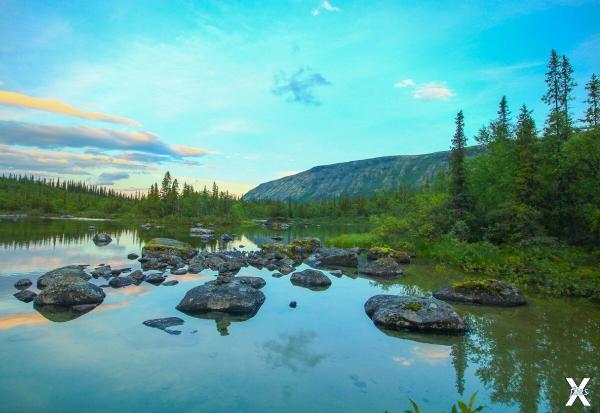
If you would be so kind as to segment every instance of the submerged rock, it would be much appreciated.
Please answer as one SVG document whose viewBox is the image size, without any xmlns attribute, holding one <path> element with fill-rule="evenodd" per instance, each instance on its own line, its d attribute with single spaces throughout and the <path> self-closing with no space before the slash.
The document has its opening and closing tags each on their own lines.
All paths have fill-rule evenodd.
<svg viewBox="0 0 600 413">
<path fill-rule="evenodd" d="M 467 329 L 463 320 L 449 304 L 434 298 L 388 295 L 376 295 L 367 300 L 364 306 L 366 314 L 370 317 L 377 326 L 392 330 L 401 330 L 406 329 L 411 330 L 456 333 L 462 333 Z"/>
<path fill-rule="evenodd" d="M 380 258 L 367 264 L 360 272 L 367 275 L 380 278 L 392 278 L 397 277 L 403 274 L 403 272 L 398 263 L 393 258 L 389 257 L 383 257 L 385 258 Z"/>
<path fill-rule="evenodd" d="M 21 301 L 28 303 L 34 300 L 37 295 L 36 293 L 30 290 L 25 289 L 13 294 L 14 297 Z"/>
<path fill-rule="evenodd" d="M 452 301 L 471 304 L 476 304 L 496 306 L 518 306 L 527 304 L 527 300 L 519 290 L 514 286 L 506 282 L 491 279 L 478 281 L 468 281 L 461 283 L 456 283 L 450 286 L 444 287 L 433 293 L 434 297 L 446 301 Z"/>
<path fill-rule="evenodd" d="M 41 276 L 37 281 L 37 288 L 42 289 L 46 288 L 51 284 L 58 281 L 62 280 L 64 278 L 75 277 L 79 278 L 84 281 L 91 279 L 92 277 L 83 270 L 84 267 L 80 265 L 71 265 L 59 268 L 50 271 Z"/>
<path fill-rule="evenodd" d="M 135 259 L 139 258 L 139 255 L 135 253 L 131 253 L 127 255 L 127 258 L 131 260 L 135 260 Z"/>
<path fill-rule="evenodd" d="M 265 297 L 263 293 L 257 289 L 251 286 L 249 282 L 235 278 L 229 282 L 220 282 L 216 280 L 194 288 L 188 291 L 176 308 L 181 311 L 188 313 L 200 313 L 217 312 L 238 315 L 252 315 L 256 313 L 265 301 Z"/>
<path fill-rule="evenodd" d="M 266 281 L 262 278 L 261 277 L 244 276 L 240 276 L 232 279 L 244 285 L 248 285 L 256 289 L 260 289 L 264 287 L 266 285 Z"/>
<path fill-rule="evenodd" d="M 154 258 L 168 259 L 172 256 L 178 256 L 184 258 L 191 258 L 197 254 L 197 250 L 193 249 L 189 244 L 176 240 L 167 238 L 155 238 L 144 244 L 142 255 Z"/>
<path fill-rule="evenodd" d="M 32 285 L 32 281 L 28 279 L 20 279 L 15 282 L 14 287 L 20 290 L 26 289 Z"/>
<path fill-rule="evenodd" d="M 169 281 L 164 282 L 163 281 L 162 286 L 173 286 L 178 284 L 180 282 L 176 280 L 171 280 Z"/>
<path fill-rule="evenodd" d="M 292 301 L 289 303 L 289 307 L 294 308 L 298 307 L 297 306 L 297 302 L 296 301 Z"/>
<path fill-rule="evenodd" d="M 290 280 L 293 285 L 305 287 L 311 289 L 325 289 L 329 287 L 332 283 L 330 279 L 322 272 L 317 270 L 307 269 L 302 271 L 293 273 Z"/>
<path fill-rule="evenodd" d="M 112 243 L 112 239 L 109 234 L 104 233 L 98 233 L 93 237 L 93 241 L 96 245 L 101 246 L 108 245 L 111 241 Z"/>
<path fill-rule="evenodd" d="M 147 320 L 142 323 L 149 327 L 156 328 L 164 331 L 169 334 L 176 335 L 182 334 L 180 330 L 173 330 L 169 327 L 183 325 L 185 321 L 178 317 L 166 317 L 168 318 L 163 318 Z"/>
<path fill-rule="evenodd" d="M 129 275 L 130 278 L 138 282 L 143 281 L 145 278 L 146 277 L 144 273 L 140 270 L 136 270 L 132 272 Z"/>
<path fill-rule="evenodd" d="M 34 301 L 37 306 L 51 305 L 62 306 L 74 306 L 84 304 L 99 304 L 105 299 L 105 294 L 102 288 L 81 279 L 75 276 L 68 278 L 64 278 L 58 281 L 54 282 L 46 288 L 36 297 Z"/>
</svg>

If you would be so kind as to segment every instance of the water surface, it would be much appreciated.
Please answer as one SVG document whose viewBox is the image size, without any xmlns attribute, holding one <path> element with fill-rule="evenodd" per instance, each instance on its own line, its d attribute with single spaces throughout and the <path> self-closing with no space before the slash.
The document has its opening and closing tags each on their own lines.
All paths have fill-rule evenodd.
<svg viewBox="0 0 600 413">
<path fill-rule="evenodd" d="M 144 229 L 107 222 L 93 222 L 96 227 L 111 234 L 114 242 L 101 248 L 93 244 L 88 222 L 69 220 L 0 221 L 0 402 L 3 412 L 119 412 L 124 411 L 171 412 L 367 412 L 399 412 L 408 407 L 409 397 L 420 404 L 423 412 L 449 411 L 450 404 L 477 391 L 479 402 L 487 406 L 486 412 L 563 412 L 570 392 L 565 377 L 592 377 L 588 389 L 593 408 L 599 406 L 600 355 L 600 307 L 581 300 L 551 299 L 529 295 L 530 305 L 518 308 L 455 306 L 468 321 L 473 331 L 462 337 L 379 331 L 365 314 L 362 305 L 371 296 L 379 293 L 420 295 L 465 276 L 456 271 L 417 262 L 405 267 L 406 276 L 398 281 L 383 283 L 349 274 L 340 278 L 332 277 L 332 287 L 318 292 L 291 285 L 288 276 L 274 279 L 269 271 L 244 267 L 239 275 L 261 276 L 266 280 L 266 301 L 257 314 L 248 320 L 197 318 L 179 312 L 174 308 L 188 289 L 215 278 L 210 269 L 196 275 L 169 276 L 181 282 L 173 287 L 144 284 L 118 289 L 105 288 L 107 296 L 103 304 L 83 316 L 57 323 L 12 297 L 14 281 L 25 276 L 33 280 L 50 269 L 71 264 L 109 264 L 114 268 L 140 266 L 126 257 L 129 252 L 139 253 L 144 242 L 156 236 L 174 237 L 207 249 L 232 248 L 255 249 L 275 234 L 261 228 L 227 228 L 227 232 L 236 234 L 234 242 L 204 245 L 188 235 L 187 228 Z M 347 226 L 309 226 L 283 233 L 287 241 L 302 236 L 317 236 L 323 239 L 358 229 Z M 141 325 L 145 319 L 176 316 L 186 320 L 178 336 Z M 299 303 L 294 310 L 288 305 L 292 299 Z M 582 411 L 579 402 L 570 411 Z"/>
</svg>

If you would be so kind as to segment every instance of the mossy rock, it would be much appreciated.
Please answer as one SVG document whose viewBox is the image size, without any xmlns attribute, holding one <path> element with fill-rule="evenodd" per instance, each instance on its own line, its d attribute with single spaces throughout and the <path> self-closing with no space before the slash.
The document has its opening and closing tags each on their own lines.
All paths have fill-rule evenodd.
<svg viewBox="0 0 600 413">
<path fill-rule="evenodd" d="M 154 257 L 170 256 L 174 255 L 186 258 L 191 258 L 198 252 L 189 244 L 177 240 L 166 238 L 154 238 L 146 243 L 142 251 L 143 255 Z"/>
<path fill-rule="evenodd" d="M 410 263 L 410 254 L 404 251 L 400 251 L 384 246 L 377 246 L 369 249 L 367 253 L 367 258 L 370 260 L 375 260 L 388 257 L 394 259 L 397 263 L 404 264 Z"/>
<path fill-rule="evenodd" d="M 292 242 L 287 246 L 288 250 L 295 254 L 302 255 L 313 253 L 317 251 L 317 250 L 323 246 L 319 238 L 303 238 L 301 239 L 297 239 Z"/>
<path fill-rule="evenodd" d="M 514 286 L 505 282 L 491 279 L 485 280 L 472 280 L 453 284 L 442 288 L 434 292 L 433 296 L 441 300 L 458 302 L 470 304 L 476 304 L 498 306 L 503 306 L 507 307 L 525 305 L 527 302 L 522 293 Z"/>
</svg>

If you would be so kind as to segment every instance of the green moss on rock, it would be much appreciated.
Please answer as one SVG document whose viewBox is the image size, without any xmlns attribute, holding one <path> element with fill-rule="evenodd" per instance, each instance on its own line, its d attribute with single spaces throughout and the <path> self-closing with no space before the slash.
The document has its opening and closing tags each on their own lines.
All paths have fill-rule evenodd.
<svg viewBox="0 0 600 413">
<path fill-rule="evenodd" d="M 498 292 L 502 290 L 502 287 L 499 281 L 492 279 L 485 280 L 471 280 L 452 284 L 452 288 L 456 290 L 469 291 L 467 290 L 476 291 L 483 291 Z"/>
</svg>

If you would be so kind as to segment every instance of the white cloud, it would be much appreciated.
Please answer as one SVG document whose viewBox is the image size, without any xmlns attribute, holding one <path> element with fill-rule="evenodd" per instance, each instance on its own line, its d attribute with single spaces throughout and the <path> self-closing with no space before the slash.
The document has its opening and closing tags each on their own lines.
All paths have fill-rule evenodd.
<svg viewBox="0 0 600 413">
<path fill-rule="evenodd" d="M 326 0 L 322 2 L 322 7 L 326 10 L 332 12 L 336 12 L 340 10 L 339 8 L 332 5 L 329 1 Z"/>
<path fill-rule="evenodd" d="M 329 2 L 330 1 L 325 0 L 318 6 L 312 9 L 311 13 L 314 17 L 320 15 L 322 10 L 324 10 L 330 12 L 336 12 L 340 11 L 340 8 L 333 5 Z"/>
<path fill-rule="evenodd" d="M 436 82 L 434 81 L 422 84 L 418 84 L 411 79 L 404 79 L 394 84 L 394 87 L 400 89 L 409 88 L 413 89 L 412 96 L 418 100 L 447 100 L 456 94 L 446 86 L 445 82 Z"/>
<path fill-rule="evenodd" d="M 415 82 L 411 79 L 405 79 L 403 80 L 398 82 L 394 84 L 394 87 L 397 88 L 401 88 L 412 87 L 416 86 Z"/>
<path fill-rule="evenodd" d="M 431 82 L 423 85 L 416 86 L 415 90 L 413 94 L 414 98 L 420 100 L 447 100 L 456 94 L 444 85 L 446 84 L 440 84 L 435 82 Z"/>
</svg>

